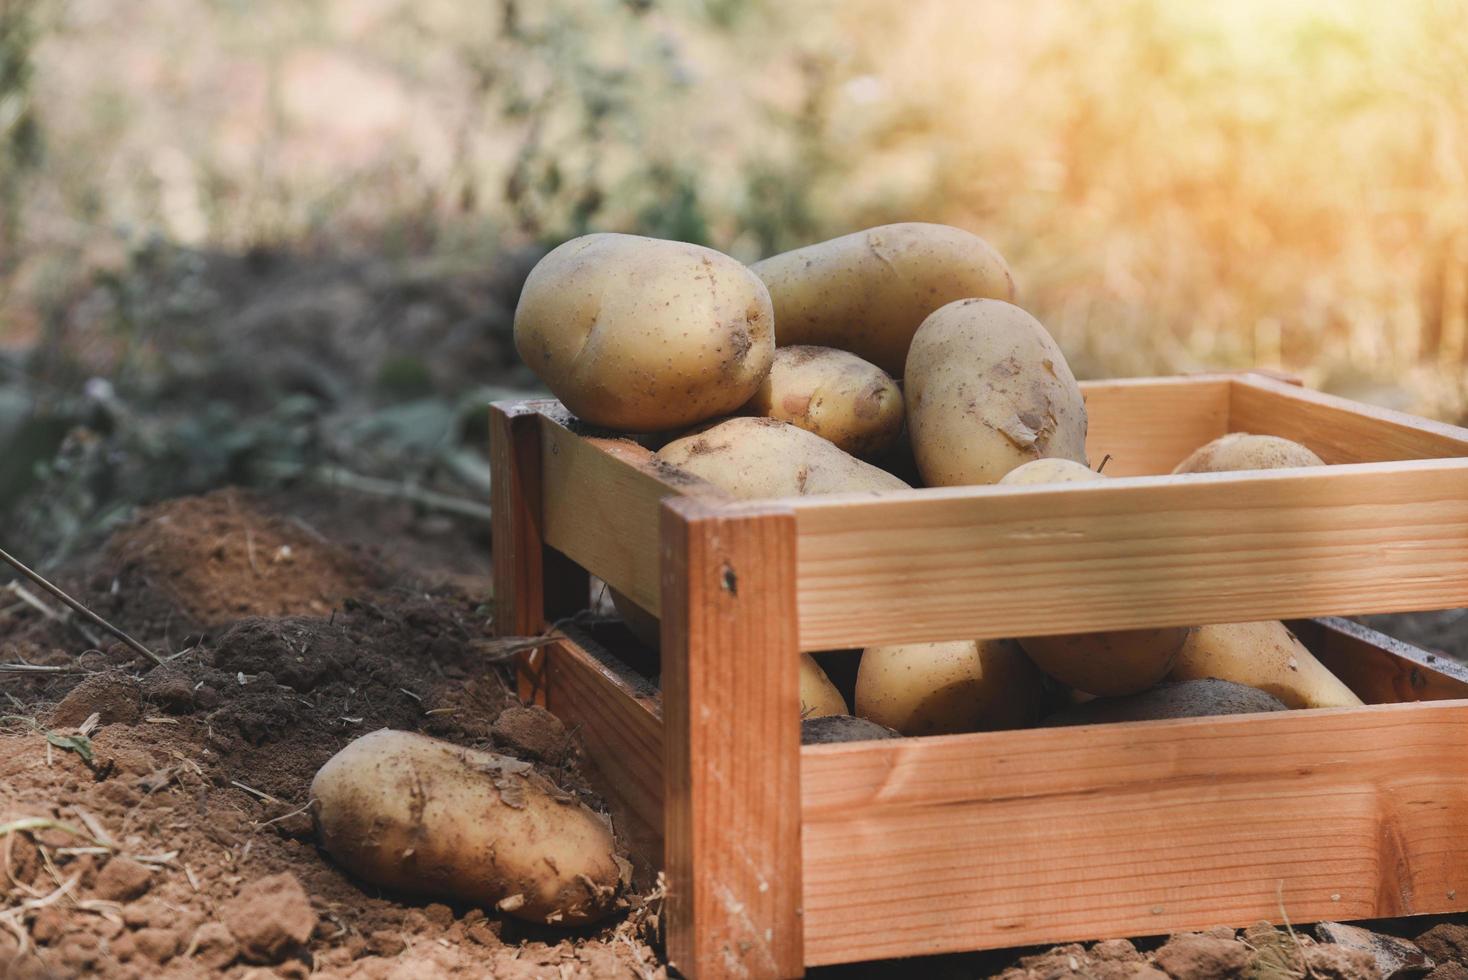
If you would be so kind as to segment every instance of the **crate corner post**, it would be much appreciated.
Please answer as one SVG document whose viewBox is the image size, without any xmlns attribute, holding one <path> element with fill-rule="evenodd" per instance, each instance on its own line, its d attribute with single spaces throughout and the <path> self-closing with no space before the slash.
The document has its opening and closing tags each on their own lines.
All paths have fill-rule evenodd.
<svg viewBox="0 0 1468 980">
<path fill-rule="evenodd" d="M 795 516 L 789 507 L 760 504 L 726 505 L 678 497 L 663 502 L 661 524 L 661 567 L 664 716 L 665 868 L 667 876 L 667 950 L 670 964 L 691 977 L 799 977 L 804 973 L 800 833 L 800 725 L 795 575 Z"/>
<path fill-rule="evenodd" d="M 589 594 L 587 572 L 544 544 L 540 412 L 536 402 L 496 402 L 490 405 L 491 515 L 492 576 L 494 629 L 497 636 L 526 636 L 539 634 L 555 619 L 577 612 L 586 605 Z M 527 703 L 540 703 L 544 701 L 543 652 L 538 649 L 517 655 L 518 695 Z"/>
</svg>

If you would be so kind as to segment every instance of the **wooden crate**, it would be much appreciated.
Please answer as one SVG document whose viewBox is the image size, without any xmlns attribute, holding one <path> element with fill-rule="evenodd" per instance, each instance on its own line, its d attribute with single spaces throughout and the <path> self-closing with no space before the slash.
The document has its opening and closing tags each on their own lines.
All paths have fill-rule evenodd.
<svg viewBox="0 0 1468 980">
<path fill-rule="evenodd" d="M 799 976 L 807 965 L 1252 923 L 1389 916 L 1468 910 L 1468 671 L 1329 616 L 1468 606 L 1468 431 L 1342 400 L 1254 374 L 1086 383 L 1092 459 L 1110 454 L 1109 482 L 1050 486 L 950 488 L 745 502 L 661 467 L 635 442 L 578 435 L 557 402 L 497 404 L 493 412 L 495 619 L 503 634 L 535 634 L 586 605 L 589 571 L 661 617 L 661 692 L 575 627 L 522 664 L 522 690 L 579 727 L 632 835 L 662 853 L 669 962 L 693 976 Z M 1291 619 L 1307 645 L 1369 704 L 1359 708 L 1003 732 L 801 747 L 796 653 L 867 645 L 1258 620 Z M 1189 451 L 1230 430 L 1275 434 L 1308 442 L 1332 467 L 1181 477 L 1163 476 Z"/>
</svg>

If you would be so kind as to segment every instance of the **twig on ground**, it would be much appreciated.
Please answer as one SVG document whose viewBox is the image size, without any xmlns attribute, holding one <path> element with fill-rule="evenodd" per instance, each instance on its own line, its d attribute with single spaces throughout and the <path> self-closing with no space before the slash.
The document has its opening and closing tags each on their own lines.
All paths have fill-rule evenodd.
<svg viewBox="0 0 1468 980">
<path fill-rule="evenodd" d="M 264 801 L 277 804 L 283 802 L 269 794 L 254 788 L 235 780 L 230 780 L 232 785 Z"/>
<path fill-rule="evenodd" d="M 134 638 L 98 615 L 47 579 L 24 564 L 4 550 L 0 548 L 0 558 L 29 580 L 45 590 L 84 618 L 113 635 L 135 651 L 146 656 L 157 664 L 162 665 L 163 661 L 160 657 Z"/>
</svg>

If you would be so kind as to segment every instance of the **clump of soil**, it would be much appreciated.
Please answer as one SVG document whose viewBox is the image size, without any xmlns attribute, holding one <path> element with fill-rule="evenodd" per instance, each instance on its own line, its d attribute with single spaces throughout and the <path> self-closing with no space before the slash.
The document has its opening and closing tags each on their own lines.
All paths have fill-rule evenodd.
<svg viewBox="0 0 1468 980">
<path fill-rule="evenodd" d="M 116 594 L 116 617 L 140 633 L 169 620 L 176 640 L 198 631 L 160 667 L 118 643 L 93 644 L 72 627 L 23 608 L 0 626 L 7 661 L 27 652 L 65 672 L 6 682 L 12 718 L 0 733 L 0 824 L 29 821 L 0 839 L 0 927 L 0 974 L 21 977 L 144 977 L 245 976 L 263 966 L 273 975 L 302 977 L 643 976 L 661 969 L 642 936 L 644 909 L 577 933 L 527 927 L 479 910 L 389 894 L 349 878 L 316 849 L 306 793 L 318 767 L 351 739 L 384 726 L 416 731 L 532 760 L 557 782 L 600 806 L 581 776 L 576 740 L 548 713 L 519 706 L 500 662 L 485 655 L 491 630 L 483 597 L 458 587 L 462 572 L 392 566 L 368 548 L 340 545 L 297 524 L 289 508 L 231 491 L 171 502 L 146 512 L 71 572 L 88 598 Z M 271 562 L 287 546 L 292 559 Z"/>
<path fill-rule="evenodd" d="M 384 583 L 379 572 L 362 555 L 332 542 L 306 523 L 266 511 L 256 496 L 230 488 L 203 496 L 179 499 L 142 510 L 134 522 L 113 536 L 107 555 L 120 580 L 134 589 L 163 599 L 184 621 L 185 630 L 215 626 L 248 616 L 326 615 L 345 598 Z"/>
</svg>

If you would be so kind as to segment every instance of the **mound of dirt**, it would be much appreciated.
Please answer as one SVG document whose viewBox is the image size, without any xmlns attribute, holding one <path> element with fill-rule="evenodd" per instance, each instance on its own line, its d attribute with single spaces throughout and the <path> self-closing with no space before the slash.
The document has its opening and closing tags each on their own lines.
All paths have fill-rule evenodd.
<svg viewBox="0 0 1468 980">
<path fill-rule="evenodd" d="M 143 510 L 131 524 L 114 535 L 107 550 L 122 586 L 161 598 L 181 617 L 184 630 L 207 628 L 248 616 L 326 615 L 345 598 L 384 584 L 381 574 L 361 554 L 333 542 L 306 523 L 266 511 L 256 496 L 232 488 L 199 497 L 183 498 Z"/>
</svg>

